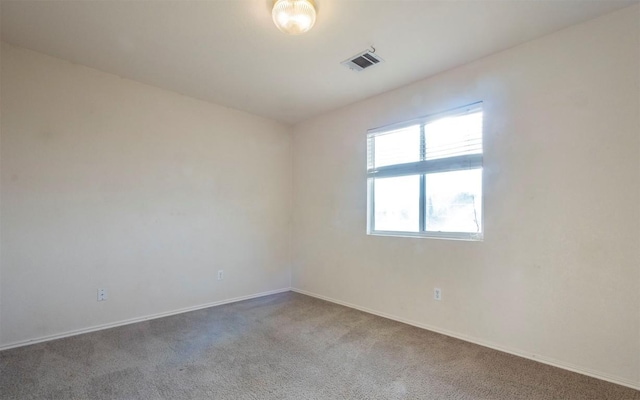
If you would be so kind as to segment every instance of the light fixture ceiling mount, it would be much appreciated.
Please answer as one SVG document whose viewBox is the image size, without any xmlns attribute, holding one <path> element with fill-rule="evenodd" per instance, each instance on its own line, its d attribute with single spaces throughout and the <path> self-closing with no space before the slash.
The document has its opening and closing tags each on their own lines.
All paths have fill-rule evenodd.
<svg viewBox="0 0 640 400">
<path fill-rule="evenodd" d="M 313 0 L 275 0 L 272 12 L 272 17 L 275 24 L 279 30 L 287 34 L 296 35 L 304 33 L 310 30 L 314 25 L 316 18 L 316 12 Z"/>
</svg>

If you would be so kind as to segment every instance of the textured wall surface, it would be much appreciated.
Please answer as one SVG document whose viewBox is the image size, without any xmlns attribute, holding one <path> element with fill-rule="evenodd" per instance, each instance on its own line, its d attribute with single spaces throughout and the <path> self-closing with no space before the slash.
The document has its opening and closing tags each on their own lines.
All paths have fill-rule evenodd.
<svg viewBox="0 0 640 400">
<path fill-rule="evenodd" d="M 293 287 L 502 348 L 640 387 L 640 308 L 639 211 L 640 197 L 639 8 L 635 6 L 553 34 L 450 71 L 294 126 L 294 232 Z M 479 101 L 485 101 L 484 173 L 485 241 L 478 242 L 366 236 L 366 130 Z M 433 287 L 443 289 L 443 301 L 433 301 Z"/>
<path fill-rule="evenodd" d="M 1 194 L 2 232 L 1 345 L 272 290 L 290 287 L 291 135 L 288 127 L 269 120 L 193 99 L 4 44 L 2 48 Z M 108 288 L 109 301 L 97 303 L 96 288 Z M 224 281 L 216 281 L 217 269 L 225 269 Z"/>
</svg>

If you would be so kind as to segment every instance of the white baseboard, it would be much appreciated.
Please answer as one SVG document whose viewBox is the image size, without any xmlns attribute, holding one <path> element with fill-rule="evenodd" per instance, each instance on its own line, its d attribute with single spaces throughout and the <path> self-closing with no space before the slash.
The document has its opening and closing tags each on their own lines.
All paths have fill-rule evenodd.
<svg viewBox="0 0 640 400">
<path fill-rule="evenodd" d="M 529 353 L 521 350 L 509 348 L 477 338 L 439 328 L 374 310 L 300 289 L 291 287 L 291 291 L 306 295 L 362 311 L 368 313 L 438 333 L 507 353 L 556 367 L 592 377 L 638 390 L 640 390 L 640 382 L 637 382 L 608 375 L 604 373 L 587 369 L 547 357 Z"/>
<path fill-rule="evenodd" d="M 153 314 L 119 321 L 66 332 L 27 340 L 14 342 L 0 346 L 0 351 L 63 338 L 82 334 L 111 328 L 169 316 L 197 310 L 241 301 L 290 291 L 290 287 L 276 290 L 275 290 L 218 301 L 171 311 Z"/>
</svg>

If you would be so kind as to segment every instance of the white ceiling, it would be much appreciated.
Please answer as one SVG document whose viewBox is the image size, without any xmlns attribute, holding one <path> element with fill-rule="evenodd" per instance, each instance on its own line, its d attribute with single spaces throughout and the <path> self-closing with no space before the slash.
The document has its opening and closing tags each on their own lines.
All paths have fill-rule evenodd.
<svg viewBox="0 0 640 400">
<path fill-rule="evenodd" d="M 1 5 L 2 40 L 6 42 L 191 96 L 289 123 L 294 123 L 342 106 L 415 81 L 563 28 L 638 2 L 610 0 L 549 0 L 395 1 L 316 0 L 318 15 L 316 25 L 309 33 L 299 36 L 288 36 L 278 31 L 271 21 L 270 8 L 273 0 L 143 1 L 3 1 Z M 339 62 L 366 49 L 373 44 L 385 63 L 360 73 L 352 72 Z"/>
</svg>

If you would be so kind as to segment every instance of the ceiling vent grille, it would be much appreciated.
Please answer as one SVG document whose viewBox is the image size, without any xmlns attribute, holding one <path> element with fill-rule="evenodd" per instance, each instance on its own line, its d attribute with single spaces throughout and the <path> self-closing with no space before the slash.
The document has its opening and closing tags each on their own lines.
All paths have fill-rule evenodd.
<svg viewBox="0 0 640 400">
<path fill-rule="evenodd" d="M 385 61 L 375 54 L 375 50 L 373 47 L 372 50 L 368 50 L 358 54 L 342 62 L 341 64 L 346 66 L 352 70 L 357 71 L 361 71 L 368 68 L 372 67 Z"/>
</svg>

